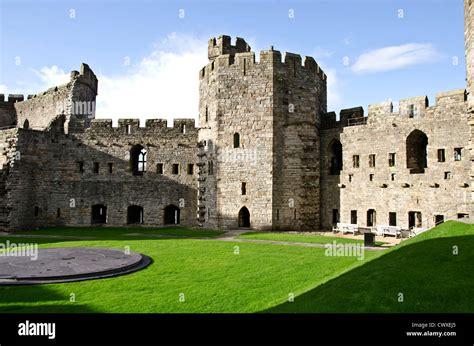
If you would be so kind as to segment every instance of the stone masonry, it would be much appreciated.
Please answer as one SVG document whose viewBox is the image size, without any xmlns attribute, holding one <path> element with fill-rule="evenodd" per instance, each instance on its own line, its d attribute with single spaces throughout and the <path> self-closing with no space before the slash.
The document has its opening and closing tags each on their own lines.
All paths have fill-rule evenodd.
<svg viewBox="0 0 474 346">
<path fill-rule="evenodd" d="M 405 228 L 428 227 L 449 219 L 472 220 L 474 189 L 474 48 L 474 5 L 472 0 L 465 0 L 465 31 L 467 74 L 467 88 L 437 94 L 434 106 L 423 96 L 400 100 L 396 113 L 391 102 L 369 105 L 367 117 L 362 107 L 342 110 L 338 120 L 334 112 L 327 112 L 327 77 L 313 58 L 271 49 L 260 52 L 259 60 L 244 39 L 238 38 L 233 45 L 229 36 L 213 37 L 208 44 L 208 64 L 199 71 L 199 129 L 192 119 L 176 119 L 170 128 L 165 120 L 150 119 L 140 128 L 138 119 L 120 119 L 117 127 L 113 127 L 111 120 L 95 119 L 95 102 L 98 91 L 98 79 L 86 63 L 72 73 L 68 83 L 26 98 L 22 95 L 0 95 L 0 227 L 11 230 L 48 226 L 132 225 L 153 226 L 176 224 L 217 229 L 245 227 L 263 230 L 310 230 L 330 229 L 335 222 L 356 223 L 360 226 L 395 225 Z"/>
</svg>

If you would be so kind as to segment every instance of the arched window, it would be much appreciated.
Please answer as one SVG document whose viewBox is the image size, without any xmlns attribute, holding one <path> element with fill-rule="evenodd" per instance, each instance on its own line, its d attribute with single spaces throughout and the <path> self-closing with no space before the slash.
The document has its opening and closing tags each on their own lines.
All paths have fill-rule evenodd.
<svg viewBox="0 0 474 346">
<path fill-rule="evenodd" d="M 340 141 L 336 139 L 335 139 L 330 143 L 329 148 L 329 159 L 330 157 L 329 166 L 329 174 L 332 175 L 339 175 L 341 170 L 342 170 L 343 155 L 342 150 L 342 145 Z"/>
<path fill-rule="evenodd" d="M 407 168 L 410 169 L 410 174 L 424 173 L 424 169 L 427 168 L 427 152 L 428 138 L 425 133 L 419 130 L 413 130 L 409 135 L 406 140 L 406 152 Z"/>
<path fill-rule="evenodd" d="M 23 128 L 26 129 L 30 128 L 29 127 L 29 123 L 28 119 L 26 119 L 23 124 Z"/>
<path fill-rule="evenodd" d="M 141 175 L 146 171 L 147 153 L 146 149 L 143 146 L 139 145 L 135 145 L 131 150 L 130 154 L 130 158 L 131 162 L 133 175 Z"/>
<path fill-rule="evenodd" d="M 233 138 L 233 144 L 234 148 L 239 148 L 240 146 L 240 134 L 238 133 L 234 133 Z"/>
</svg>

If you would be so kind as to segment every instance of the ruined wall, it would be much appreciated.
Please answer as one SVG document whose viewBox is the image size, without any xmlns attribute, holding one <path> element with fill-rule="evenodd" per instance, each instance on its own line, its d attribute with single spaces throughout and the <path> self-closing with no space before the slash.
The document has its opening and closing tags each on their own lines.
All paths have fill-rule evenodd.
<svg viewBox="0 0 474 346">
<path fill-rule="evenodd" d="M 433 227 L 435 215 L 443 215 L 445 219 L 454 216 L 458 213 L 469 213 L 470 204 L 469 173 L 471 166 L 468 150 L 469 130 L 466 96 L 464 89 L 437 94 L 435 106 L 429 108 L 427 98 L 423 97 L 401 100 L 399 113 L 392 112 L 392 103 L 385 103 L 369 106 L 368 117 L 363 118 L 362 108 L 341 111 L 341 120 L 337 122 L 334 113 L 327 114 L 324 118 L 321 144 L 322 152 L 322 201 L 323 227 L 330 228 L 332 221 L 332 209 L 338 209 L 340 213 L 340 221 L 349 223 L 351 210 L 357 210 L 358 222 L 360 226 L 367 226 L 367 211 L 373 208 L 376 212 L 376 224 L 389 224 L 389 212 L 396 212 L 397 225 L 408 229 L 408 212 L 413 211 L 422 212 L 423 227 Z M 428 138 L 427 153 L 427 167 L 423 173 L 411 174 L 407 166 L 407 137 L 416 129 L 425 133 Z M 340 140 L 343 150 L 343 168 L 339 175 L 329 175 L 330 159 L 331 155 L 328 149 L 332 140 Z M 454 148 L 461 148 L 461 161 L 454 161 Z M 438 149 L 445 149 L 445 162 L 438 162 Z M 360 155 L 360 167 L 355 169 L 353 162 L 353 155 Z M 389 153 L 395 153 L 395 166 L 389 167 Z M 369 154 L 375 154 L 375 167 L 369 167 Z M 450 172 L 449 179 L 445 179 L 446 172 Z M 373 174 L 373 181 L 368 177 Z"/>
<path fill-rule="evenodd" d="M 0 94 L 0 128 L 5 128 L 15 126 L 17 122 L 16 112 L 14 106 L 15 102 L 23 101 L 23 95 L 8 95 L 6 100 L 4 94 Z"/>
<path fill-rule="evenodd" d="M 18 127 L 40 130 L 48 130 L 53 127 L 60 129 L 66 133 L 80 132 L 89 126 L 91 120 L 95 114 L 95 104 L 98 82 L 96 77 L 90 68 L 86 64 L 82 64 L 80 72 L 72 70 L 70 80 L 67 84 L 51 88 L 44 92 L 34 95 L 29 95 L 26 100 L 14 104 L 17 116 Z"/>
<path fill-rule="evenodd" d="M 138 205 L 144 208 L 144 225 L 164 225 L 164 207 L 171 204 L 180 208 L 180 224 L 194 226 L 196 217 L 196 182 L 194 174 L 187 174 L 186 165 L 196 161 L 197 131 L 192 120 L 176 120 L 173 128 L 166 128 L 166 120 L 148 120 L 146 128 L 138 128 L 138 120 L 120 120 L 118 128 L 112 128 L 112 122 L 108 120 L 95 120 L 85 133 L 74 136 L 53 132 L 19 129 L 15 147 L 21 154 L 21 160 L 11 167 L 7 185 L 11 193 L 10 204 L 12 208 L 9 219 L 11 229 L 16 228 L 66 224 L 71 225 L 87 226 L 91 224 L 91 209 L 93 205 L 100 204 L 107 206 L 107 224 L 121 226 L 127 224 L 127 208 L 131 205 Z M 139 143 L 147 150 L 147 168 L 143 175 L 133 176 L 130 160 L 130 148 Z M 171 163 L 181 164 L 179 174 L 171 174 Z M 164 163 L 164 174 L 159 174 L 156 169 L 156 163 Z M 93 172 L 96 161 L 99 165 L 99 173 Z M 78 169 L 81 162 L 83 163 L 83 173 Z M 35 216 L 35 207 L 39 208 L 39 213 Z M 109 164 L 113 164 L 111 173 Z"/>
</svg>

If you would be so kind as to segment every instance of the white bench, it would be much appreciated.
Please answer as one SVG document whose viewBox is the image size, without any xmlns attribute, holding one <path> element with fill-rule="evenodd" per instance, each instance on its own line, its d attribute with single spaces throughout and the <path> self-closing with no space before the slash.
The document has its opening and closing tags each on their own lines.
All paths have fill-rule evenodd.
<svg viewBox="0 0 474 346">
<path fill-rule="evenodd" d="M 339 232 L 343 233 L 341 234 L 350 233 L 354 234 L 358 233 L 358 225 L 356 224 L 352 224 L 338 223 L 337 222 L 336 227 L 333 227 L 333 231 L 334 233 Z"/>
<path fill-rule="evenodd" d="M 385 235 L 392 235 L 396 237 L 399 237 L 401 234 L 401 227 L 395 226 L 381 225 L 377 225 L 376 230 L 376 234 L 380 236 L 381 235 L 385 237 Z"/>
</svg>

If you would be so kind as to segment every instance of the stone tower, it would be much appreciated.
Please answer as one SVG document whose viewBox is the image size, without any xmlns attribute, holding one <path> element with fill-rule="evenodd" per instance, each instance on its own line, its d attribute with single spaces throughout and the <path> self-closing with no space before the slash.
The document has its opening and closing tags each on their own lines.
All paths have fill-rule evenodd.
<svg viewBox="0 0 474 346">
<path fill-rule="evenodd" d="M 319 213 L 320 190 L 319 185 L 319 133 L 320 117 L 326 110 L 326 77 L 313 58 L 306 57 L 303 64 L 300 55 L 286 53 L 283 62 L 280 52 L 272 49 L 261 52 L 259 61 L 255 61 L 255 54 L 244 40 L 238 37 L 234 46 L 229 36 L 220 36 L 209 41 L 208 56 L 210 61 L 200 72 L 200 105 L 198 219 L 203 227 L 231 228 L 249 226 L 256 229 L 279 229 L 283 230 L 300 229 L 317 230 L 320 222 Z"/>
<path fill-rule="evenodd" d="M 465 40 L 466 56 L 467 78 L 467 84 L 468 102 L 470 114 L 469 120 L 471 132 L 470 135 L 471 168 L 471 193 L 473 203 L 474 201 L 474 0 L 464 0 L 464 5 L 465 11 L 464 15 L 465 23 Z M 474 202 L 470 213 L 474 215 Z"/>
</svg>

